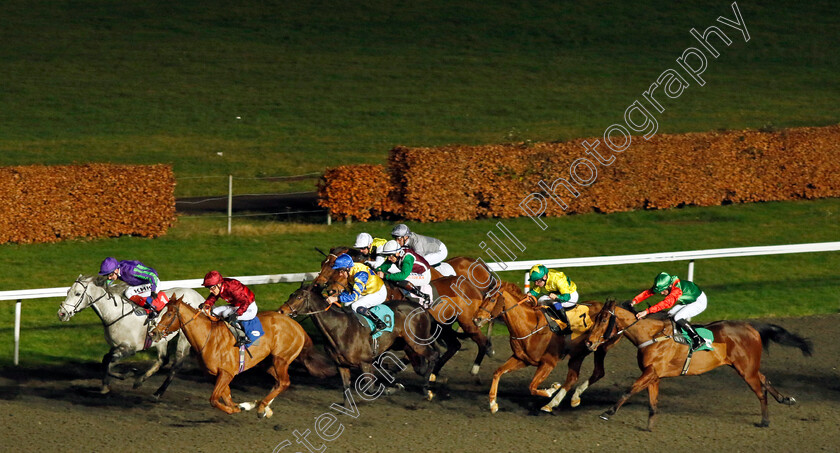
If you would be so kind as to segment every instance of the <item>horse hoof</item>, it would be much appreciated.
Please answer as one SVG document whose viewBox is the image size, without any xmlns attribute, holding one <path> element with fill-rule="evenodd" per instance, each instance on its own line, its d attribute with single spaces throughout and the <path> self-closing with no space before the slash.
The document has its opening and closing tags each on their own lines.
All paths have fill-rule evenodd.
<svg viewBox="0 0 840 453">
<path fill-rule="evenodd" d="M 485 354 L 486 354 L 486 356 L 490 358 L 494 358 L 495 354 L 495 351 L 492 349 L 488 349 Z"/>
<path fill-rule="evenodd" d="M 252 402 L 245 402 L 241 403 L 236 406 L 239 409 L 246 410 L 244 411 L 249 411 L 256 407 L 256 401 Z"/>
<path fill-rule="evenodd" d="M 434 394 L 431 390 L 427 390 L 426 395 L 426 397 L 427 401 L 431 401 L 433 400 L 435 395 Z"/>
<path fill-rule="evenodd" d="M 135 381 L 132 387 L 134 389 L 136 389 L 142 386 L 143 382 L 143 381 L 138 380 L 136 381 Z"/>
<path fill-rule="evenodd" d="M 579 398 L 574 398 L 570 401 L 570 405 L 573 409 L 574 408 L 578 407 L 581 403 L 581 399 Z"/>
<path fill-rule="evenodd" d="M 470 372 L 470 375 L 474 376 L 477 375 L 480 369 L 480 366 L 474 364 Z"/>
<path fill-rule="evenodd" d="M 797 402 L 794 397 L 789 397 L 784 401 L 784 403 L 791 406 L 797 404 Z"/>
<path fill-rule="evenodd" d="M 110 391 L 110 387 L 106 385 L 100 389 L 100 394 L 104 395 L 109 393 Z"/>
<path fill-rule="evenodd" d="M 429 377 L 428 382 L 432 383 L 436 382 L 437 378 L 435 374 L 433 372 Z"/>
<path fill-rule="evenodd" d="M 551 386 L 551 388 L 555 391 L 561 388 L 563 386 L 558 382 L 554 382 Z"/>
<path fill-rule="evenodd" d="M 273 413 L 273 411 L 268 407 L 266 407 L 264 411 L 265 412 L 258 412 L 258 414 L 257 414 L 259 419 L 268 418 L 272 417 Z"/>
<path fill-rule="evenodd" d="M 770 424 L 769 420 L 763 419 L 760 423 L 756 424 L 756 427 L 763 428 L 769 427 Z"/>
<path fill-rule="evenodd" d="M 540 410 L 545 413 L 551 414 L 553 412 L 553 408 L 548 405 L 542 406 Z"/>
<path fill-rule="evenodd" d="M 490 404 L 490 409 L 491 413 L 496 414 L 494 413 L 498 412 L 499 407 L 497 403 L 494 401 L 493 400 Z"/>
<path fill-rule="evenodd" d="M 611 418 L 609 416 L 606 412 L 601 414 L 600 413 L 599 418 L 601 418 L 603 420 L 607 421 Z"/>
</svg>

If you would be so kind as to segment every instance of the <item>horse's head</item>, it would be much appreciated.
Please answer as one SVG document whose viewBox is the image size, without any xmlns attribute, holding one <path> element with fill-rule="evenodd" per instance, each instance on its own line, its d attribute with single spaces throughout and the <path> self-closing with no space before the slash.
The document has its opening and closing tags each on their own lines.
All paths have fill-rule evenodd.
<svg viewBox="0 0 840 453">
<path fill-rule="evenodd" d="M 482 299 L 481 303 L 475 312 L 473 321 L 478 327 L 482 327 L 486 322 L 498 316 L 504 308 L 504 290 L 500 290 Z"/>
<path fill-rule="evenodd" d="M 615 311 L 616 305 L 616 301 L 614 297 L 609 297 L 600 311 L 592 321 L 593 324 L 590 330 L 586 341 L 586 345 L 591 351 L 595 351 L 599 347 L 611 339 L 616 335 L 618 329 L 616 320 L 617 320 Z"/>
<path fill-rule="evenodd" d="M 176 332 L 182 327 L 184 323 L 181 312 L 181 307 L 190 307 L 183 302 L 183 295 L 178 297 L 174 297 L 169 301 L 159 317 L 156 325 L 149 332 L 154 342 L 156 342 Z"/>
<path fill-rule="evenodd" d="M 323 301 L 323 298 L 313 290 L 314 283 L 309 285 L 303 285 L 291 294 L 288 299 L 278 310 L 279 313 L 294 317 L 301 313 L 312 311 L 312 307 L 315 300 L 319 298 Z"/>
<path fill-rule="evenodd" d="M 105 293 L 104 289 L 96 286 L 94 282 L 97 277 L 87 277 L 79 275 L 73 284 L 69 289 L 65 300 L 60 304 L 57 316 L 62 321 L 68 321 L 77 313 L 93 304 L 97 297 Z"/>
</svg>

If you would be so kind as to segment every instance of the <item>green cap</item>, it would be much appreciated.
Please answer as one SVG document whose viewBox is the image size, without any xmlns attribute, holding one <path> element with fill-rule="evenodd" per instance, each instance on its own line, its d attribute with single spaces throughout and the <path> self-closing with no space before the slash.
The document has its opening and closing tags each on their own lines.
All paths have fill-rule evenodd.
<svg viewBox="0 0 840 453">
<path fill-rule="evenodd" d="M 539 280 L 547 276 L 548 272 L 547 268 L 543 265 L 536 265 L 531 268 L 529 277 L 530 281 L 534 281 Z"/>
<path fill-rule="evenodd" d="M 661 292 L 669 288 L 676 278 L 664 272 L 663 272 L 655 277 L 654 283 L 651 289 L 657 293 Z"/>
</svg>

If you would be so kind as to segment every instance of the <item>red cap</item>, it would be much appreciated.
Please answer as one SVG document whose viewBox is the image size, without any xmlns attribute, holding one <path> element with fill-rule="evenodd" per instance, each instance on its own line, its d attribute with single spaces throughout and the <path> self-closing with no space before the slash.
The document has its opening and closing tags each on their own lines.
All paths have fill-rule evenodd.
<svg viewBox="0 0 840 453">
<path fill-rule="evenodd" d="M 217 271 L 214 270 L 209 272 L 205 275 L 204 280 L 202 286 L 207 287 L 214 286 L 222 282 L 223 278 L 221 274 Z"/>
</svg>

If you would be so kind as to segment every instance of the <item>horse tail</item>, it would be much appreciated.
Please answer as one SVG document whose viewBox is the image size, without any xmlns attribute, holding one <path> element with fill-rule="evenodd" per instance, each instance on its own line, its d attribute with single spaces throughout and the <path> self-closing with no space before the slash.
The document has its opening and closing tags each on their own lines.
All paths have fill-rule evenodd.
<svg viewBox="0 0 840 453">
<path fill-rule="evenodd" d="M 786 347 L 787 346 L 799 348 L 805 356 L 811 356 L 812 352 L 812 344 L 810 340 L 790 332 L 780 326 L 773 324 L 754 322 L 749 323 L 759 332 L 761 339 L 763 348 L 767 349 L 771 340 Z"/>
<path fill-rule="evenodd" d="M 334 376 L 337 374 L 337 370 L 333 363 L 316 349 L 310 337 L 306 334 L 306 340 L 299 357 L 302 358 L 304 364 L 310 374 L 318 378 L 324 378 Z"/>
</svg>

